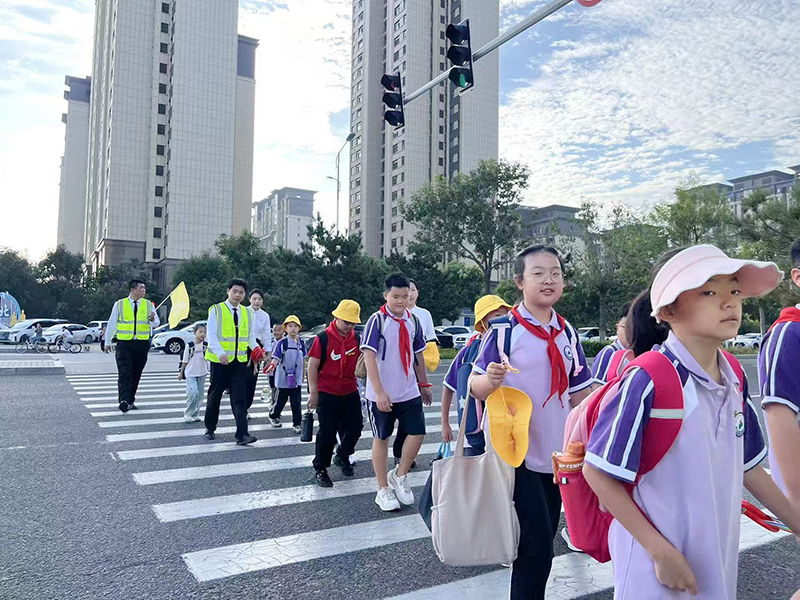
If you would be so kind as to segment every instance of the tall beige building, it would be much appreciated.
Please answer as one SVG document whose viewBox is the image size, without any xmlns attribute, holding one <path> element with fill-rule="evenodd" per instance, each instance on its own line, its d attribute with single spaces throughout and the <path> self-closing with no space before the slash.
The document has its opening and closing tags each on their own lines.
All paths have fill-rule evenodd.
<svg viewBox="0 0 800 600">
<path fill-rule="evenodd" d="M 351 233 L 361 233 L 366 253 L 380 258 L 394 252 L 404 254 L 414 234 L 413 228 L 400 216 L 399 202 L 439 175 L 448 178 L 459 172 L 469 172 L 483 159 L 498 159 L 499 61 L 496 51 L 475 64 L 475 87 L 461 96 L 448 80 L 405 107 L 405 127 L 395 130 L 384 123 L 381 80 L 384 73 L 401 72 L 404 93 L 409 94 L 451 67 L 445 55 L 449 44 L 445 37 L 446 25 L 470 19 L 473 52 L 499 34 L 499 0 L 356 0 L 353 5 L 351 128 L 356 135 L 351 146 L 349 189 L 349 229 Z"/>
</svg>

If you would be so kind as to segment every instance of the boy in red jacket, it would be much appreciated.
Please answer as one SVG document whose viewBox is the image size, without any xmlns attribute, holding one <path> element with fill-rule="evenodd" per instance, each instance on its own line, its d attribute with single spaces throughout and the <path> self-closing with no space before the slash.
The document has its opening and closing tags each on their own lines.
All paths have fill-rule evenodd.
<svg viewBox="0 0 800 600">
<path fill-rule="evenodd" d="M 361 404 L 355 373 L 356 365 L 360 354 L 358 337 L 354 330 L 356 324 L 360 323 L 360 305 L 352 300 L 342 300 L 333 312 L 334 320 L 328 328 L 316 337 L 309 352 L 308 374 L 309 392 L 308 409 L 317 409 L 319 424 L 316 440 L 316 453 L 313 461 L 314 479 L 319 486 L 328 488 L 334 486 L 326 470 L 330 466 L 338 430 L 342 434 L 336 457 L 332 460 L 348 478 L 355 474 L 349 459 L 361 434 L 362 424 Z"/>
</svg>

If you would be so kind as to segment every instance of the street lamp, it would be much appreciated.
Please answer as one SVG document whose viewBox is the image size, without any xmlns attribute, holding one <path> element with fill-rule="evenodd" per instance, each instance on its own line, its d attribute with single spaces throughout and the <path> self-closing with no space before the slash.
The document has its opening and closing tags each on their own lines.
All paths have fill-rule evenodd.
<svg viewBox="0 0 800 600">
<path fill-rule="evenodd" d="M 335 163 L 336 171 L 336 177 L 327 176 L 327 178 L 336 181 L 336 227 L 337 235 L 339 232 L 339 227 L 340 191 L 340 156 L 346 145 L 352 141 L 355 137 L 355 133 L 352 132 L 348 134 L 345 142 L 337 154 Z"/>
</svg>

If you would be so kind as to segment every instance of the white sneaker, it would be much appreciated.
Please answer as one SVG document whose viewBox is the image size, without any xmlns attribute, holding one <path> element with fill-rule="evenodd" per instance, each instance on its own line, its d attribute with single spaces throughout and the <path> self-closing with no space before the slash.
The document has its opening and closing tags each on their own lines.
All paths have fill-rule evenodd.
<svg viewBox="0 0 800 600">
<path fill-rule="evenodd" d="M 386 487 L 380 489 L 376 496 L 375 501 L 382 511 L 387 512 L 399 510 L 401 507 L 399 502 L 391 488 Z"/>
<path fill-rule="evenodd" d="M 397 476 L 397 467 L 388 472 L 387 478 L 388 484 L 395 494 L 398 501 L 407 506 L 413 505 L 414 501 L 414 495 L 407 481 L 407 474 L 404 476 Z"/>
<path fill-rule="evenodd" d="M 572 544 L 567 528 L 566 527 L 561 530 L 561 536 L 571 551 L 576 552 L 583 553 L 583 551 Z"/>
<path fill-rule="evenodd" d="M 192 417 L 188 416 L 184 416 L 183 421 L 186 423 L 190 423 L 194 422 L 194 419 Z"/>
</svg>

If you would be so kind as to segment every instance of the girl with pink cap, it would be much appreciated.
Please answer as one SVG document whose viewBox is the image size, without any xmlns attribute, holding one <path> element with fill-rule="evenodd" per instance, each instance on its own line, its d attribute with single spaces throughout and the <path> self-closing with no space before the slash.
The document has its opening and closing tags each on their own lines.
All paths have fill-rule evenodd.
<svg viewBox="0 0 800 600">
<path fill-rule="evenodd" d="M 794 531 L 800 531 L 800 517 L 760 465 L 767 452 L 758 419 L 747 390 L 746 377 L 741 384 L 733 364 L 720 353 L 720 344 L 737 334 L 741 320 L 743 298 L 764 296 L 780 284 L 782 274 L 774 263 L 731 259 L 713 245 L 699 245 L 674 253 L 659 270 L 650 288 L 651 314 L 633 322 L 633 338 L 645 340 L 648 328 L 660 327 L 669 329 L 663 345 L 653 348 L 667 356 L 678 371 L 683 391 L 683 410 L 672 411 L 680 414 L 651 414 L 655 386 L 659 385 L 640 367 L 627 371 L 616 395 L 600 413 L 587 447 L 583 474 L 601 502 L 615 518 L 609 532 L 609 545 L 614 568 L 616 600 L 633 600 L 698 597 L 708 600 L 736 599 L 742 485 Z M 647 424 L 654 418 L 681 419 L 680 429 L 667 455 L 648 473 L 639 480 L 638 473 Z M 623 484 L 634 485 L 630 494 Z M 632 315 L 641 314 L 634 305 Z"/>
</svg>

